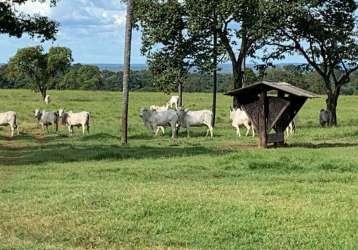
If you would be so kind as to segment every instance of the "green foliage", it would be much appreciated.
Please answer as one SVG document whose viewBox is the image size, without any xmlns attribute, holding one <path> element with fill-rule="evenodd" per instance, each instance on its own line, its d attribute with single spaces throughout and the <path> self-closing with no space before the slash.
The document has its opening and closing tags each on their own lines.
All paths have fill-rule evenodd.
<svg viewBox="0 0 358 250">
<path fill-rule="evenodd" d="M 22 0 L 10 1 L 6 0 L 4 1 L 0 1 L 0 33 L 20 38 L 25 33 L 32 37 L 42 38 L 44 40 L 54 39 L 56 34 L 58 30 L 58 24 L 55 22 L 50 20 L 46 17 L 35 15 L 32 16 L 18 11 L 18 8 L 20 5 L 30 1 L 45 2 L 44 0 Z M 57 1 L 55 0 L 51 0 L 51 5 L 54 6 Z"/>
</svg>

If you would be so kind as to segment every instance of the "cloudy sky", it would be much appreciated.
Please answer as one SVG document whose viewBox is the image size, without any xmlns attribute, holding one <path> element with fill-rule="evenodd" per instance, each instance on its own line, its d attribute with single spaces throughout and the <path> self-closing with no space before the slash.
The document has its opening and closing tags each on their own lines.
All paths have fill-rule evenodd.
<svg viewBox="0 0 358 250">
<path fill-rule="evenodd" d="M 26 13 L 39 13 L 43 15 L 49 16 L 60 23 L 60 27 L 56 42 L 45 42 L 44 47 L 55 46 L 65 46 L 72 49 L 75 62 L 86 63 L 123 63 L 123 58 L 124 36 L 125 14 L 125 6 L 118 0 L 60 0 L 55 8 L 52 8 L 47 4 L 34 3 L 30 1 L 25 6 L 21 7 Z M 10 38 L 5 35 L 0 35 L 0 63 L 6 63 L 9 58 L 15 54 L 17 49 L 40 44 L 39 40 L 34 40 L 24 37 L 20 39 Z M 145 63 L 145 58 L 140 55 L 141 38 L 139 32 L 134 32 L 133 36 L 132 63 Z M 290 58 L 285 62 L 296 62 L 299 58 Z"/>
</svg>

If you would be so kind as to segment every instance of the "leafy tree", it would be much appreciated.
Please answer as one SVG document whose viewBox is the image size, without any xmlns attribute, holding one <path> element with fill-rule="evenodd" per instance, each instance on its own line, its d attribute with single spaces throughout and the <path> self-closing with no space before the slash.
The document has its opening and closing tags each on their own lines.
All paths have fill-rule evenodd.
<svg viewBox="0 0 358 250">
<path fill-rule="evenodd" d="M 19 49 L 14 57 L 11 58 L 6 68 L 6 73 L 7 79 L 17 79 L 22 78 L 25 83 L 27 83 L 30 88 L 41 93 L 43 100 L 46 96 L 47 90 L 54 84 L 54 80 L 67 70 L 70 66 L 72 59 L 71 50 L 64 47 L 54 47 L 50 48 L 48 53 L 44 53 L 43 48 L 40 46 Z"/>
<path fill-rule="evenodd" d="M 268 5 L 268 9 L 274 8 L 277 14 L 277 29 L 275 34 L 269 44 L 275 46 L 275 49 L 268 54 L 265 59 L 281 59 L 287 54 L 297 53 L 303 56 L 307 62 L 318 74 L 322 79 L 324 90 L 327 95 L 326 101 L 327 109 L 333 115 L 329 125 L 337 125 L 337 120 L 336 109 L 339 96 L 343 86 L 349 83 L 352 73 L 358 70 L 358 37 L 356 27 L 356 23 L 355 12 L 357 8 L 357 3 L 353 0 L 328 0 L 282 1 L 272 0 Z"/>
<path fill-rule="evenodd" d="M 37 15 L 33 15 L 33 16 L 17 11 L 20 5 L 30 1 L 30 0 L 6 0 L 4 1 L 0 1 L 0 33 L 1 33 L 20 38 L 23 34 L 27 33 L 32 37 L 36 37 L 41 38 L 44 40 L 54 39 L 58 26 L 56 22 L 50 20 L 46 17 L 41 16 Z M 56 4 L 56 0 L 51 0 L 51 6 L 54 6 Z M 31 0 L 33 3 L 34 1 L 41 2 L 46 2 L 43 0 Z"/>
</svg>

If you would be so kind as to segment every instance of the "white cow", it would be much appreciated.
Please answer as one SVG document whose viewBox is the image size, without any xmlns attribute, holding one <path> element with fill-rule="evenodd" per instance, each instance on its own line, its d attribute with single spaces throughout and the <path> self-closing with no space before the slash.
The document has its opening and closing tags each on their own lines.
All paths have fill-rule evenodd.
<svg viewBox="0 0 358 250">
<path fill-rule="evenodd" d="M 150 106 L 150 110 L 159 111 L 165 111 L 169 109 L 169 104 L 164 105 L 166 106 L 162 106 L 152 105 Z M 160 130 L 164 136 L 165 133 L 165 130 L 164 126 L 158 126 L 157 128 L 157 132 L 156 130 L 155 135 L 157 135 Z"/>
<path fill-rule="evenodd" d="M 149 129 L 156 135 L 157 135 L 159 126 L 165 127 L 166 126 L 170 126 L 172 130 L 172 138 L 175 138 L 176 132 L 176 126 L 178 122 L 178 115 L 176 111 L 168 109 L 168 110 L 161 111 L 157 111 L 144 108 L 140 108 L 140 116 L 143 120 L 144 121 L 144 125 Z"/>
<path fill-rule="evenodd" d="M 7 111 L 9 112 L 0 113 L 0 126 L 5 126 L 9 125 L 10 127 L 11 133 L 11 137 L 15 136 L 14 135 L 14 131 L 16 128 L 17 132 L 17 135 L 19 135 L 19 131 L 17 123 L 17 119 L 16 112 L 12 111 Z"/>
<path fill-rule="evenodd" d="M 77 113 L 73 113 L 72 111 L 66 112 L 62 109 L 60 109 L 59 112 L 59 116 L 61 120 L 62 124 L 66 125 L 68 128 L 70 134 L 74 133 L 73 132 L 73 126 L 78 127 L 82 126 L 82 130 L 83 136 L 85 133 L 86 128 L 89 135 L 90 121 L 90 113 L 86 111 L 79 112 Z"/>
<path fill-rule="evenodd" d="M 178 110 L 179 104 L 179 96 L 171 96 L 171 97 L 167 104 L 172 108 L 173 105 L 176 107 L 174 108 Z"/>
<path fill-rule="evenodd" d="M 246 136 L 248 136 L 251 129 L 253 138 L 255 135 L 254 127 L 250 119 L 245 111 L 239 108 L 235 109 L 231 107 L 230 108 L 230 120 L 232 120 L 232 125 L 235 129 L 236 127 L 236 134 L 240 137 L 241 137 L 240 130 L 240 126 L 245 126 L 247 130 L 246 132 Z"/>
<path fill-rule="evenodd" d="M 187 136 L 190 137 L 190 127 L 208 126 L 207 127 L 208 129 L 206 135 L 207 137 L 210 134 L 211 137 L 213 137 L 213 130 L 212 123 L 213 115 L 212 111 L 208 110 L 191 111 L 187 109 L 182 109 L 178 111 L 179 119 L 179 126 L 187 129 Z"/>
<path fill-rule="evenodd" d="M 46 95 L 45 99 L 44 100 L 45 103 L 48 104 L 51 102 L 51 98 L 50 95 Z"/>
<path fill-rule="evenodd" d="M 56 111 L 52 111 L 46 112 L 48 111 L 42 110 L 37 109 L 34 111 L 36 119 L 38 120 L 38 124 L 40 124 L 44 132 L 45 127 L 48 132 L 48 126 L 53 125 L 55 126 L 55 130 L 56 132 L 58 131 L 58 127 L 59 113 Z"/>
</svg>

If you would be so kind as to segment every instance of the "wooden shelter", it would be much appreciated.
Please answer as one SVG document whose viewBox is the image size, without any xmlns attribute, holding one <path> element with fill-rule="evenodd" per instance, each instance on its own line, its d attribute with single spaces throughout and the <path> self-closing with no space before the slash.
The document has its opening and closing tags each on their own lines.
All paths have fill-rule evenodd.
<svg viewBox="0 0 358 250">
<path fill-rule="evenodd" d="M 234 96 L 236 99 L 238 104 L 245 110 L 252 122 L 259 136 L 259 147 L 267 147 L 267 143 L 273 143 L 276 145 L 280 145 L 284 144 L 284 132 L 286 128 L 304 104 L 307 99 L 317 97 L 316 95 L 308 91 L 299 88 L 285 82 L 270 82 L 262 81 L 243 88 L 230 91 L 225 95 Z M 275 133 L 269 133 L 273 129 Z"/>
</svg>

